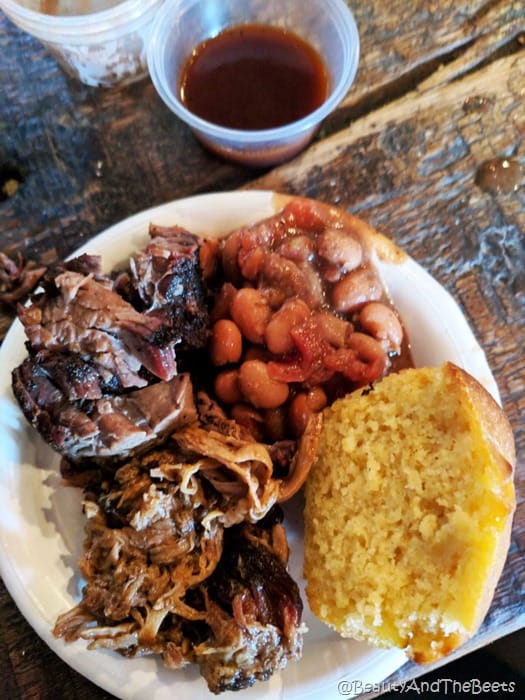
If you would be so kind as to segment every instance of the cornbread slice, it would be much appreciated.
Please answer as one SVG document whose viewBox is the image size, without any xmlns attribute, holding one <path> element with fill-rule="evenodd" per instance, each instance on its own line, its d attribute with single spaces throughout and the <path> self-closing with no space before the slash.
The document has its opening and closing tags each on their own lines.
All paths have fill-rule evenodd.
<svg viewBox="0 0 525 700">
<path fill-rule="evenodd" d="M 325 409 L 317 457 L 306 482 L 304 574 L 307 582 L 306 593 L 313 613 L 344 636 L 367 641 L 378 647 L 402 647 L 410 658 L 420 663 L 434 661 L 450 652 L 475 633 L 487 611 L 508 550 L 515 499 L 513 480 L 515 457 L 512 429 L 498 405 L 478 382 L 455 365 L 447 363 L 437 368 L 408 369 L 385 378 L 368 391 L 358 390 Z"/>
</svg>

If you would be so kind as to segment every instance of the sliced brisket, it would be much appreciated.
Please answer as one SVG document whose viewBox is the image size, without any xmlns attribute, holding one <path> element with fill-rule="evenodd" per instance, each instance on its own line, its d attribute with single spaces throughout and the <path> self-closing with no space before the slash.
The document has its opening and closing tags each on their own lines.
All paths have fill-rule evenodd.
<svg viewBox="0 0 525 700">
<path fill-rule="evenodd" d="M 169 381 L 156 383 L 118 396 L 110 396 L 93 400 L 71 401 L 70 396 L 55 384 L 47 373 L 44 365 L 38 364 L 27 358 L 13 373 L 13 391 L 27 419 L 39 432 L 45 441 L 73 464 L 81 467 L 83 463 L 96 464 L 109 460 L 120 460 L 137 452 L 142 452 L 160 441 L 172 431 L 194 420 L 196 415 L 190 378 L 185 374 L 177 375 Z"/>
<path fill-rule="evenodd" d="M 99 256 L 83 255 L 49 269 L 42 279 L 42 291 L 34 295 L 27 306 L 19 306 L 18 314 L 27 335 L 28 357 L 12 373 L 13 390 L 26 417 L 48 443 L 75 466 L 87 460 L 96 462 L 124 458 L 157 442 L 171 430 L 196 417 L 191 383 L 187 374 L 177 375 L 176 349 L 201 348 L 206 341 L 208 332 L 208 313 L 199 262 L 199 239 L 184 230 L 151 228 L 152 240 L 131 259 L 126 293 L 103 273 Z"/>
<path fill-rule="evenodd" d="M 176 374 L 174 342 L 165 342 L 166 331 L 159 319 L 150 317 L 137 311 L 117 293 L 89 275 L 67 271 L 58 275 L 55 279 L 56 295 L 40 294 L 29 307 L 20 307 L 19 317 L 24 327 L 31 347 L 36 350 L 43 348 L 78 353 L 85 357 L 105 371 L 114 374 L 124 387 L 144 386 L 146 382 L 139 374 L 142 366 L 159 378 L 167 380 Z"/>
<path fill-rule="evenodd" d="M 147 314 L 162 319 L 164 324 L 170 325 L 183 346 L 196 347 L 203 347 L 207 340 L 209 323 L 206 300 L 206 291 L 203 281 L 199 260 L 200 238 L 177 226 L 169 227 L 151 225 L 149 232 L 151 240 L 144 248 L 133 255 L 130 261 L 130 282 L 144 309 Z"/>
</svg>

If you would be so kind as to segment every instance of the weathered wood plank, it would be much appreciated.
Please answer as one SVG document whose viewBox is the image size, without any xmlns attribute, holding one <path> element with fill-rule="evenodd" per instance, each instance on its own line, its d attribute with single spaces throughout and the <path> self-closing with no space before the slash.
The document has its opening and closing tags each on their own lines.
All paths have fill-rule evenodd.
<svg viewBox="0 0 525 700">
<path fill-rule="evenodd" d="M 388 14 L 380 0 L 365 4 L 350 2 L 360 29 L 361 55 L 360 67 L 354 84 L 337 110 L 324 122 L 323 133 L 330 133 L 354 119 L 397 98 L 427 80 L 432 84 L 444 84 L 494 59 L 497 55 L 515 50 L 525 31 L 525 7 L 521 1 L 489 0 L 482 2 L 468 0 L 462 3 L 443 1 L 431 3 L 423 1 L 407 3 L 400 2 L 389 3 Z"/>
<path fill-rule="evenodd" d="M 399 0 L 389 3 L 387 14 L 381 0 L 374 0 L 366 4 L 349 2 L 355 13 L 358 24 L 362 29 L 361 34 L 362 54 L 360 72 L 354 90 L 350 91 L 347 100 L 354 102 L 363 98 L 363 93 L 382 87 L 388 90 L 390 84 L 400 80 L 403 75 L 415 74 L 427 63 L 432 75 L 439 65 L 459 54 L 458 65 L 462 64 L 461 57 L 463 52 L 468 51 L 471 67 L 485 59 L 505 43 L 516 37 L 525 30 L 525 8 L 520 0 L 467 0 L 460 3 L 449 0 L 431 3 L 420 0 L 408 3 Z M 468 61 L 463 61 L 464 68 L 468 67 Z"/>
</svg>

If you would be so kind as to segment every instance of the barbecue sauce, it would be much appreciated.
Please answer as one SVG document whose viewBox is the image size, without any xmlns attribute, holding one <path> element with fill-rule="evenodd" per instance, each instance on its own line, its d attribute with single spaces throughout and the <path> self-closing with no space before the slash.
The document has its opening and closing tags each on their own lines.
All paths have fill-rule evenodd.
<svg viewBox="0 0 525 700">
<path fill-rule="evenodd" d="M 228 29 L 199 45 L 184 66 L 179 81 L 179 91 L 182 102 L 192 113 L 220 126 L 246 130 L 259 130 L 281 126 L 302 118 L 320 106 L 326 98 L 329 87 L 328 73 L 320 55 L 311 45 L 292 32 L 275 27 L 256 24 L 247 24 Z"/>
</svg>

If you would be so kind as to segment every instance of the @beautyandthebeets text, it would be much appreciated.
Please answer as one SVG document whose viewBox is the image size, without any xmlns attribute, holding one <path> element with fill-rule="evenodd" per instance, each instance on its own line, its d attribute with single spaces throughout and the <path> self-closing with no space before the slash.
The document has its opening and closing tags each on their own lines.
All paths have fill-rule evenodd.
<svg viewBox="0 0 525 700">
<path fill-rule="evenodd" d="M 517 684 L 513 681 L 490 681 L 474 678 L 467 680 L 459 680 L 448 678 L 440 678 L 429 681 L 422 679 L 416 679 L 401 683 L 367 683 L 360 680 L 341 680 L 338 684 L 338 693 L 344 697 L 357 697 L 363 694 L 392 692 L 400 694 L 413 693 L 417 695 L 434 694 L 438 697 L 461 695 L 471 695 L 476 696 L 490 694 L 511 694 L 517 691 Z"/>
</svg>

